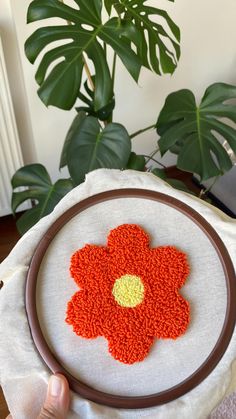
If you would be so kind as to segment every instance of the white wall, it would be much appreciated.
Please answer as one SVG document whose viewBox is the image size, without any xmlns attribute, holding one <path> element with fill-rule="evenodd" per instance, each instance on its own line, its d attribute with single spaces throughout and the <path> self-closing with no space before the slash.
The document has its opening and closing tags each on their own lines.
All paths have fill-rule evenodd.
<svg viewBox="0 0 236 419">
<path fill-rule="evenodd" d="M 236 84 L 236 53 L 235 49 L 236 29 L 235 21 L 236 13 L 236 7 L 235 0 L 229 0 L 222 2 L 222 0 L 179 0 L 174 3 L 164 0 L 158 1 L 154 0 L 149 3 L 165 8 L 180 27 L 182 35 L 182 54 L 178 68 L 173 76 L 167 76 L 159 77 L 148 71 L 143 70 L 138 87 L 123 68 L 119 64 L 117 73 L 116 92 L 117 109 L 115 113 L 115 120 L 124 124 L 130 133 L 155 122 L 166 97 L 170 92 L 183 88 L 190 88 L 200 98 L 208 84 L 219 81 Z M 35 68 L 25 59 L 23 47 L 25 39 L 32 33 L 37 24 L 26 25 L 26 12 L 30 0 L 0 0 L 5 3 L 10 2 L 15 23 L 26 90 L 26 96 L 29 107 L 29 116 L 32 127 L 34 145 L 35 149 L 33 159 L 46 165 L 53 178 L 58 177 L 58 164 L 61 148 L 67 131 L 74 115 L 73 111 L 64 111 L 52 108 L 48 109 L 43 105 L 36 94 L 37 86 L 34 80 Z M 134 147 L 137 152 L 149 153 L 155 148 L 156 140 L 154 133 L 147 133 L 134 140 Z M 170 157 L 168 163 L 173 162 Z M 26 146 L 23 143 L 23 152 Z"/>
<path fill-rule="evenodd" d="M 25 163 L 29 163 L 35 159 L 35 146 L 32 131 L 31 118 L 29 110 L 25 86 L 25 82 L 19 50 L 14 18 L 13 17 L 10 0 L 0 0 L 0 32 L 3 45 L 4 53 L 11 92 L 12 99 L 16 117 L 17 126 L 22 146 L 23 155 Z"/>
</svg>

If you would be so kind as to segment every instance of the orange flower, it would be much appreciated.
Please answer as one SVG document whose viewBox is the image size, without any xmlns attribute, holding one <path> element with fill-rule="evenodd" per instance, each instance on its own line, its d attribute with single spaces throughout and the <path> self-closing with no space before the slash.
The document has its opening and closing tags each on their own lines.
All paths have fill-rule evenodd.
<svg viewBox="0 0 236 419">
<path fill-rule="evenodd" d="M 75 333 L 84 338 L 95 338 L 103 335 L 108 341 L 109 351 L 114 358 L 124 363 L 129 364 L 142 360 L 146 357 L 155 338 L 170 338 L 175 339 L 185 332 L 190 319 L 190 311 L 188 302 L 178 293 L 178 289 L 182 287 L 189 273 L 189 269 L 185 254 L 170 245 L 156 248 L 149 248 L 149 237 L 140 226 L 132 224 L 124 224 L 114 229 L 109 233 L 107 246 L 86 245 L 72 256 L 70 271 L 73 278 L 80 288 L 74 295 L 68 304 L 66 322 L 72 326 Z"/>
</svg>

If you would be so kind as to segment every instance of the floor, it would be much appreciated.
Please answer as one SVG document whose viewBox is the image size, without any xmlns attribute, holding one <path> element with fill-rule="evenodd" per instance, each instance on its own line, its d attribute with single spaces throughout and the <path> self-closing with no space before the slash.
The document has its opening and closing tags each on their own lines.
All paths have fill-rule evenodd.
<svg viewBox="0 0 236 419">
<path fill-rule="evenodd" d="M 7 216 L 5 217 L 0 217 L 0 262 L 8 255 L 20 237 L 17 231 L 15 224 L 15 219 L 11 216 Z M 1 387 L 0 389 L 0 419 L 4 419 L 9 413 L 3 394 Z"/>
</svg>

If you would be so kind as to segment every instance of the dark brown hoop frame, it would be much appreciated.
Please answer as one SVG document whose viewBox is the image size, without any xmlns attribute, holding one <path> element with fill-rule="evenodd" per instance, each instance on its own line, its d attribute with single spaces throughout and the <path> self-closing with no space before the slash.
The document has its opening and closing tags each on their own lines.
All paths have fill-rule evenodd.
<svg viewBox="0 0 236 419">
<path fill-rule="evenodd" d="M 40 241 L 35 251 L 31 261 L 26 281 L 25 302 L 29 325 L 31 330 L 33 340 L 38 351 L 47 365 L 53 373 L 63 373 L 67 378 L 71 388 L 81 396 L 94 402 L 117 408 L 135 409 L 140 408 L 145 408 L 162 404 L 169 402 L 183 395 L 194 388 L 210 374 L 222 357 L 227 348 L 234 330 L 236 318 L 236 285 L 234 269 L 230 257 L 224 244 L 218 235 L 205 219 L 189 206 L 174 198 L 158 192 L 142 189 L 120 189 L 100 193 L 84 200 L 76 204 L 59 217 L 49 228 Z M 52 240 L 65 223 L 78 214 L 90 207 L 94 205 L 105 201 L 120 198 L 140 198 L 152 200 L 160 202 L 178 210 L 192 220 L 207 236 L 216 250 L 222 265 L 224 271 L 227 287 L 227 305 L 226 314 L 223 327 L 221 333 L 215 346 L 203 364 L 190 376 L 179 384 L 159 393 L 140 397 L 124 397 L 106 393 L 96 390 L 81 382 L 71 375 L 62 367 L 49 348 L 41 330 L 37 315 L 36 302 L 36 292 L 37 278 L 41 263 L 47 249 Z"/>
</svg>

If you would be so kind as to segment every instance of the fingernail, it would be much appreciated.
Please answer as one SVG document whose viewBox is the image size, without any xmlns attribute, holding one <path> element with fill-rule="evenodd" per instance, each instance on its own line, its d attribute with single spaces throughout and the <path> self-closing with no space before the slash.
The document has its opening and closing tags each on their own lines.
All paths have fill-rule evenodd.
<svg viewBox="0 0 236 419">
<path fill-rule="evenodd" d="M 62 387 L 61 379 L 55 375 L 52 375 L 49 382 L 49 392 L 51 396 L 55 397 L 59 397 L 61 395 Z"/>
</svg>

